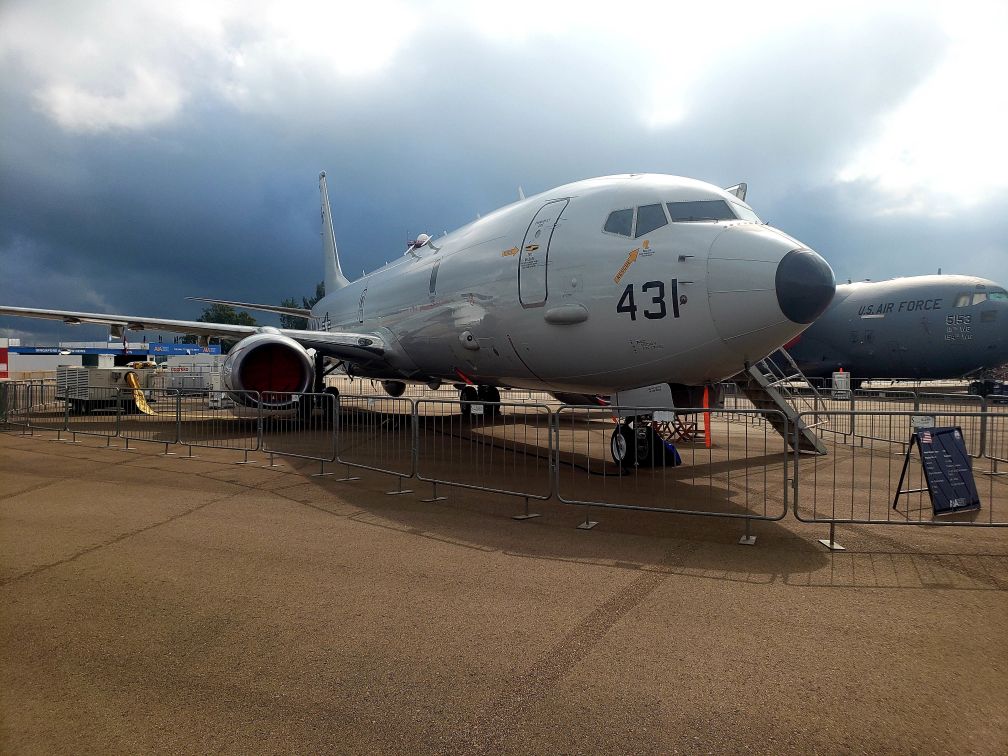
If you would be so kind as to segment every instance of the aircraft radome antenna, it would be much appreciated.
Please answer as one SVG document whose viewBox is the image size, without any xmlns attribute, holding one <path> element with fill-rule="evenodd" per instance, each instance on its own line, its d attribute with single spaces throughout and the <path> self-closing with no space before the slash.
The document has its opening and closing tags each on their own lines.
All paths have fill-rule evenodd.
<svg viewBox="0 0 1008 756">
<path fill-rule="evenodd" d="M 525 194 L 521 185 L 519 185 L 518 188 L 518 196 L 519 200 L 523 200 L 527 198 L 526 197 Z"/>
</svg>

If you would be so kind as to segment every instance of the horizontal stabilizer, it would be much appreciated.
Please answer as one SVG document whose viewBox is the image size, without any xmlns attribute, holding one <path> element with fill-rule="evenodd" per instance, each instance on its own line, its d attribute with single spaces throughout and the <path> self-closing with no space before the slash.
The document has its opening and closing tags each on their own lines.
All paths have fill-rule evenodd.
<svg viewBox="0 0 1008 756">
<path fill-rule="evenodd" d="M 302 308 L 288 307 L 250 303 L 199 297 L 186 297 L 190 300 L 219 304 L 245 309 L 282 314 L 299 317 L 307 318 L 311 316 L 311 310 Z"/>
</svg>

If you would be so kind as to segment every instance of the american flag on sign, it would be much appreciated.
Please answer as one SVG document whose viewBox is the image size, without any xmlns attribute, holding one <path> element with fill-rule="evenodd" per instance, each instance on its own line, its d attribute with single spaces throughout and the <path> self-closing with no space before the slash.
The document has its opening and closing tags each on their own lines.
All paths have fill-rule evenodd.
<svg viewBox="0 0 1008 756">
<path fill-rule="evenodd" d="M 931 444 L 932 442 L 932 436 L 930 431 L 923 431 L 921 438 L 922 443 Z"/>
</svg>

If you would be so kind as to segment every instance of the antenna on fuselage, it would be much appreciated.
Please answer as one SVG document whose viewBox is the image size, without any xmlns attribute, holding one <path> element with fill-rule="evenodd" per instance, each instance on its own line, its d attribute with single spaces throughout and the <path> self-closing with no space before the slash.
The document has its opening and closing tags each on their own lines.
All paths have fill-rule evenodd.
<svg viewBox="0 0 1008 756">
<path fill-rule="evenodd" d="M 522 200 L 526 199 L 526 197 L 523 189 L 521 185 L 519 185 L 518 188 L 518 200 Z"/>
<path fill-rule="evenodd" d="M 747 190 L 747 185 L 745 182 L 741 182 L 725 189 L 726 192 L 733 194 L 740 200 L 745 201 Z"/>
</svg>

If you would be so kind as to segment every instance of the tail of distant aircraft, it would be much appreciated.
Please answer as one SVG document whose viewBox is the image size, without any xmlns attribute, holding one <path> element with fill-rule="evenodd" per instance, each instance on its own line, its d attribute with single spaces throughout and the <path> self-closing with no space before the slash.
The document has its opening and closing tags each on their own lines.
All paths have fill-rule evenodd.
<svg viewBox="0 0 1008 756">
<path fill-rule="evenodd" d="M 329 294 L 348 285 L 349 281 L 343 274 L 340 266 L 327 190 L 326 174 L 323 170 L 319 176 L 320 184 L 323 252 L 325 277 L 325 293 Z"/>
</svg>

